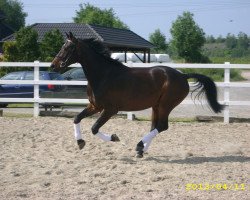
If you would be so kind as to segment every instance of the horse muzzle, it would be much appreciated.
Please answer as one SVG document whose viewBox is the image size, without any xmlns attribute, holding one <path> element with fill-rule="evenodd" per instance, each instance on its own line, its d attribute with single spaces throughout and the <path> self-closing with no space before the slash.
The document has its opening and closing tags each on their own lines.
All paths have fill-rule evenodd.
<svg viewBox="0 0 250 200">
<path fill-rule="evenodd" d="M 50 68 L 51 68 L 53 72 L 58 72 L 59 71 L 59 67 L 58 67 L 53 63 L 51 63 Z"/>
</svg>

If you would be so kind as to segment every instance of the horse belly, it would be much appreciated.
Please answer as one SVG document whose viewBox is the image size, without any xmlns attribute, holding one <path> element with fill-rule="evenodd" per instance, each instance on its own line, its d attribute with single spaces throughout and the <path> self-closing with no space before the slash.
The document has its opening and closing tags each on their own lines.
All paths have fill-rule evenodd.
<svg viewBox="0 0 250 200">
<path fill-rule="evenodd" d="M 157 102 L 160 96 L 160 92 L 156 90 L 150 89 L 149 88 L 146 90 L 141 90 L 133 91 L 133 89 L 125 94 L 121 94 L 119 100 L 119 110 L 126 111 L 134 111 L 146 109 L 151 107 L 157 104 Z"/>
</svg>

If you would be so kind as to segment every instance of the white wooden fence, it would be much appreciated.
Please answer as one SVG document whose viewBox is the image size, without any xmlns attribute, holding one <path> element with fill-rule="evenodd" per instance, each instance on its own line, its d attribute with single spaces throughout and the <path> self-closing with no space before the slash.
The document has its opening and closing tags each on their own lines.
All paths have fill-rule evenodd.
<svg viewBox="0 0 250 200">
<path fill-rule="evenodd" d="M 53 81 L 39 80 L 39 67 L 49 67 L 51 63 L 44 63 L 37 61 L 32 62 L 0 62 L 0 67 L 34 67 L 34 80 L 0 80 L 0 84 L 34 84 L 34 98 L 0 98 L 0 102 L 1 102 L 34 103 L 34 111 L 33 113 L 34 117 L 39 116 L 39 104 L 42 103 L 88 103 L 88 99 L 66 99 L 44 98 L 39 98 L 39 85 L 45 85 L 49 84 L 60 85 L 87 85 L 87 81 Z M 224 123 L 229 123 L 230 116 L 229 107 L 231 105 L 250 106 L 250 101 L 230 101 L 230 87 L 250 87 L 250 83 L 242 83 L 230 82 L 230 69 L 250 69 L 250 64 L 230 64 L 229 62 L 225 62 L 225 64 L 186 64 L 162 63 L 159 65 L 163 65 L 175 68 L 197 68 L 201 69 L 208 68 L 224 69 L 224 82 L 219 82 L 215 84 L 218 86 L 224 88 L 224 99 L 221 103 L 227 105 L 224 111 Z M 126 63 L 124 64 L 130 67 L 149 67 L 154 66 L 160 63 Z M 189 100 L 185 100 L 181 103 L 186 104 L 193 104 L 193 101 Z M 79 64 L 69 66 L 72 67 L 80 67 Z M 132 114 L 130 111 L 128 114 L 128 118 L 131 118 Z"/>
</svg>

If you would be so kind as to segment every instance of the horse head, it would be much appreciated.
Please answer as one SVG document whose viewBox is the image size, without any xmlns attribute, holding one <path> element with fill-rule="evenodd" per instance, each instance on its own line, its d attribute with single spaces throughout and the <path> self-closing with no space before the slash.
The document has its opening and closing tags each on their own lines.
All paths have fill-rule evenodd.
<svg viewBox="0 0 250 200">
<path fill-rule="evenodd" d="M 78 62 L 77 49 L 77 45 L 78 41 L 70 31 L 68 35 L 66 32 L 67 40 L 65 44 L 64 44 L 59 52 L 55 57 L 52 62 L 50 67 L 53 68 L 54 71 L 58 71 L 62 66 L 64 68 L 69 66 L 70 65 L 75 63 Z"/>
</svg>

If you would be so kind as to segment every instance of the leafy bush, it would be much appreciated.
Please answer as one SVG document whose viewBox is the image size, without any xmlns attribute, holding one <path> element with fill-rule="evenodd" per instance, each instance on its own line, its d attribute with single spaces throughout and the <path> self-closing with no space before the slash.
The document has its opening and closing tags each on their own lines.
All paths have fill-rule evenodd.
<svg viewBox="0 0 250 200">
<path fill-rule="evenodd" d="M 52 61 L 55 56 L 59 51 L 64 42 L 64 40 L 63 36 L 58 29 L 55 29 L 50 31 L 45 34 L 43 39 L 40 44 L 41 52 L 41 60 L 47 62 L 48 62 Z"/>
<path fill-rule="evenodd" d="M 4 56 L 4 61 L 15 61 L 18 56 L 18 50 L 16 44 L 16 42 L 10 41 L 8 42 L 4 42 L 3 46 Z"/>
<path fill-rule="evenodd" d="M 246 56 L 244 57 L 237 58 L 225 57 L 210 57 L 210 59 L 212 62 L 213 63 L 220 63 L 222 64 L 226 62 L 230 62 L 232 64 L 249 64 L 250 62 L 250 56 Z"/>
</svg>

